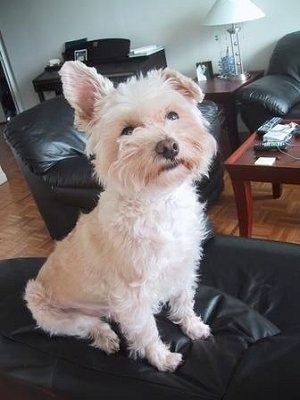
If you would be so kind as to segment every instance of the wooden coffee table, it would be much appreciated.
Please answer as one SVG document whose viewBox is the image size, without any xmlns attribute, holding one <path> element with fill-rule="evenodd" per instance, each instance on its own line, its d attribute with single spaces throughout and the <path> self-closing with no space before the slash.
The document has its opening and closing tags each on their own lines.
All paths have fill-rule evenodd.
<svg viewBox="0 0 300 400">
<path fill-rule="evenodd" d="M 225 162 L 226 169 L 227 169 L 231 179 L 236 203 L 240 236 L 251 237 L 253 218 L 253 200 L 251 190 L 251 181 L 256 182 L 271 182 L 273 187 L 273 197 L 278 198 L 281 194 L 281 183 L 296 184 L 300 184 L 300 138 L 293 138 L 286 149 L 287 154 L 277 151 L 270 151 L 254 152 L 253 145 L 259 140 L 257 134 L 253 133 Z M 258 156 L 263 157 L 276 157 L 276 160 L 272 166 L 260 166 L 254 164 Z M 296 120 L 297 123 L 300 124 L 300 120 Z M 291 157 L 297 157 L 297 160 Z M 291 121 L 283 121 L 287 123 Z"/>
</svg>

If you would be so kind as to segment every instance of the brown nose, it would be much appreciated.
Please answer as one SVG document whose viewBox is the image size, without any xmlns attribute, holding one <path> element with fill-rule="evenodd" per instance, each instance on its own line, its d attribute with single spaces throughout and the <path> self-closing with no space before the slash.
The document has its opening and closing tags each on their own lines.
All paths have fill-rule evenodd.
<svg viewBox="0 0 300 400">
<path fill-rule="evenodd" d="M 177 142 L 173 139 L 168 138 L 168 139 L 161 140 L 161 141 L 156 144 L 155 150 L 157 154 L 163 156 L 164 158 L 173 160 L 178 154 L 179 152 L 179 146 Z"/>
</svg>

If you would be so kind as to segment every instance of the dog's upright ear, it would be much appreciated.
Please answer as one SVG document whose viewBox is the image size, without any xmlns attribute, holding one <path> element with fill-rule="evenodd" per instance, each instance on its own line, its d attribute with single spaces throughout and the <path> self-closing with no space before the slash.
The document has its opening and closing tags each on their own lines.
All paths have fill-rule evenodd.
<svg viewBox="0 0 300 400">
<path fill-rule="evenodd" d="M 68 101 L 75 111 L 75 125 L 81 129 L 89 132 L 89 127 L 92 127 L 96 119 L 95 108 L 96 103 L 101 103 L 101 99 L 105 97 L 109 93 L 114 90 L 113 83 L 108 79 L 97 73 L 96 69 L 88 67 L 80 61 L 68 61 L 70 62 L 65 62 L 59 72 L 63 86 L 63 92 L 65 97 Z"/>
<path fill-rule="evenodd" d="M 190 98 L 198 102 L 203 102 L 204 95 L 198 84 L 191 79 L 176 71 L 169 68 L 165 68 L 162 72 L 163 78 L 171 84 L 174 88 L 180 92 L 185 96 Z"/>
</svg>

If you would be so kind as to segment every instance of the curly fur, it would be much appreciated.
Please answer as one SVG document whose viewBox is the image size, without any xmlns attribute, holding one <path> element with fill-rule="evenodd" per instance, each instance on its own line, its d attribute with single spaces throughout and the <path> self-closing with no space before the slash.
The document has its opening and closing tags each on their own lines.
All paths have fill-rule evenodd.
<svg viewBox="0 0 300 400">
<path fill-rule="evenodd" d="M 197 107 L 197 102 L 202 100 L 203 94 L 193 81 L 170 69 L 152 71 L 145 77 L 133 78 L 115 88 L 109 80 L 79 62 L 66 62 L 61 70 L 61 74 L 65 96 L 75 110 L 75 123 L 89 135 L 87 149 L 94 157 L 94 171 L 107 190 L 101 194 L 98 205 L 90 214 L 81 216 L 75 228 L 65 239 L 58 243 L 35 279 L 28 282 L 25 293 L 25 299 L 39 327 L 52 335 L 69 335 L 92 339 L 92 345 L 110 354 L 119 350 L 119 338 L 107 322 L 110 318 L 118 323 L 127 339 L 131 355 L 146 357 L 151 364 L 162 371 L 174 371 L 182 361 L 182 355 L 171 351 L 160 339 L 154 317 L 161 305 L 168 302 L 170 320 L 181 325 L 183 332 L 192 339 L 205 338 L 210 334 L 209 328 L 193 310 L 193 302 L 201 243 L 206 235 L 204 205 L 198 202 L 192 181 L 208 173 L 211 160 L 216 150 L 216 143 L 207 130 L 207 125 Z M 177 151 L 169 158 L 157 150 L 158 143 L 162 149 L 170 142 L 176 142 Z M 130 134 L 122 134 L 125 127 L 132 127 Z"/>
</svg>

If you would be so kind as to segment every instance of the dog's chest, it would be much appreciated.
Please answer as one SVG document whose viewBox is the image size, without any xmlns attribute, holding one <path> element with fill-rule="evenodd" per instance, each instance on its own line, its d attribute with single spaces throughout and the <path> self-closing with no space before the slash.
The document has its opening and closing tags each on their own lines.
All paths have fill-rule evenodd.
<svg viewBox="0 0 300 400">
<path fill-rule="evenodd" d="M 105 220 L 105 227 L 107 234 L 114 243 L 119 257 L 123 257 L 131 263 L 138 265 L 142 268 L 146 266 L 150 269 L 166 271 L 169 265 L 177 265 L 192 257 L 198 251 L 201 237 L 204 233 L 201 226 L 202 222 L 202 207 L 199 203 L 193 191 L 191 191 L 182 195 L 170 196 L 149 202 L 134 201 L 110 202 L 103 215 Z"/>
<path fill-rule="evenodd" d="M 193 274 L 195 266 L 195 259 L 197 258 L 201 233 L 199 227 L 199 217 L 196 212 L 199 207 L 193 206 L 185 207 L 181 204 L 172 201 L 168 204 L 167 202 L 161 209 L 156 207 L 152 210 L 148 210 L 132 219 L 127 217 L 125 220 L 126 231 L 124 233 L 124 243 L 128 242 L 128 246 L 125 251 L 129 261 L 134 266 L 137 271 L 141 272 L 141 282 L 148 288 L 149 296 L 152 293 L 154 304 L 160 301 L 165 302 L 176 292 L 188 275 Z"/>
</svg>

